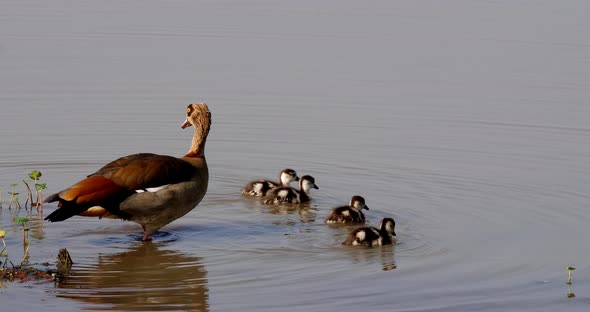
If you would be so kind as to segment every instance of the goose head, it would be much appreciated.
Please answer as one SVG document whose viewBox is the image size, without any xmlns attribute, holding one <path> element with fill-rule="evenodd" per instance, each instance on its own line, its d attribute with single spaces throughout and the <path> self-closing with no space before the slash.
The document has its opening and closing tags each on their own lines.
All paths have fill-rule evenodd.
<svg viewBox="0 0 590 312">
<path fill-rule="evenodd" d="M 189 104 L 187 108 L 187 117 L 185 122 L 181 126 L 182 129 L 192 126 L 202 128 L 197 130 L 204 130 L 208 131 L 210 127 L 211 121 L 211 114 L 206 103 L 196 103 L 194 104 Z M 206 136 L 206 133 L 201 133 L 201 134 Z"/>
<path fill-rule="evenodd" d="M 203 157 L 205 147 L 206 139 L 210 129 L 211 123 L 211 114 L 206 103 L 197 103 L 195 104 L 189 104 L 187 108 L 187 117 L 185 121 L 181 126 L 182 130 L 188 127 L 194 127 L 194 132 L 192 144 L 187 155 L 189 157 Z"/>
</svg>

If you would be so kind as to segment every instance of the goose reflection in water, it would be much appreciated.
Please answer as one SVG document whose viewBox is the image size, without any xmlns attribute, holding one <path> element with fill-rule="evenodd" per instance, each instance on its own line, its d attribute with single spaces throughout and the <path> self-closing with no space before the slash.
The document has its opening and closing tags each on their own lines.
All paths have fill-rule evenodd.
<svg viewBox="0 0 590 312">
<path fill-rule="evenodd" d="M 114 254 L 100 255 L 96 265 L 74 265 L 69 276 L 57 284 L 56 296 L 80 301 L 91 304 L 88 309 L 101 309 L 128 311 L 161 311 L 172 310 L 195 311 L 209 311 L 208 301 L 207 272 L 202 264 L 200 258 L 191 256 L 172 250 L 160 250 L 156 243 L 142 243 L 131 247 L 130 251 Z"/>
</svg>

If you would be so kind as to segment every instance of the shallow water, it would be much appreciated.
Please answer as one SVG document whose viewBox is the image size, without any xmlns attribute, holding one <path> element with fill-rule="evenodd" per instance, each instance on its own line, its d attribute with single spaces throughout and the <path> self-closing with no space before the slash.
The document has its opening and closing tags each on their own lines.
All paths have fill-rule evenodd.
<svg viewBox="0 0 590 312">
<path fill-rule="evenodd" d="M 392 2 L 300 1 L 295 3 L 214 1 L 140 1 L 80 2 L 4 1 L 0 13 L 0 184 L 3 197 L 0 225 L 8 231 L 9 258 L 17 263 L 22 256 L 20 229 L 11 220 L 28 212 L 8 209 L 7 191 L 34 169 L 42 170 L 48 194 L 63 189 L 116 157 L 138 152 L 182 155 L 189 146 L 191 133 L 180 129 L 186 103 L 205 100 L 214 114 L 206 152 L 211 176 L 209 191 L 197 209 L 161 230 L 153 243 L 142 243 L 138 224 L 76 217 L 61 223 L 41 223 L 42 215 L 31 213 L 31 263 L 53 262 L 59 248 L 67 247 L 75 261 L 71 278 L 57 284 L 9 283 L 0 292 L 2 309 L 48 310 L 333 311 L 527 311 L 587 311 L 590 307 L 588 186 L 590 182 L 590 105 L 590 46 L 587 2 L 519 1 Z M 397 222 L 398 243 L 394 246 L 372 249 L 349 248 L 339 245 L 353 227 L 335 227 L 322 224 L 331 207 L 346 203 L 353 194 L 363 194 L 371 210 L 365 214 L 372 225 L 391 215 Z M 240 189 L 249 179 L 274 178 L 284 166 L 315 177 L 320 189 L 312 193 L 312 204 L 291 209 L 263 205 L 258 200 L 240 197 Z M 576 298 L 567 298 L 566 265 L 576 266 L 572 288 Z M 57 207 L 51 204 L 44 206 L 44 216 Z"/>
</svg>

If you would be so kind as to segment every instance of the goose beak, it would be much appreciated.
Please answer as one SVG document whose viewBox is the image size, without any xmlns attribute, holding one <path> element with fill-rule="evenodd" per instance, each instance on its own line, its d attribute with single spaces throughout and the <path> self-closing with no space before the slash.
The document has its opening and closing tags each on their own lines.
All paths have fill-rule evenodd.
<svg viewBox="0 0 590 312">
<path fill-rule="evenodd" d="M 181 126 L 182 129 L 186 129 L 184 128 L 189 127 L 193 125 L 189 122 L 188 118 Z"/>
</svg>

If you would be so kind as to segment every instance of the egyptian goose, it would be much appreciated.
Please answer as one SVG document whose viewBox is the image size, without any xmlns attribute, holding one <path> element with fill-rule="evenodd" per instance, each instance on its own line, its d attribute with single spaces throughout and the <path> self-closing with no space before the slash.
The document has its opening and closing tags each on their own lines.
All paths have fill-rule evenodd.
<svg viewBox="0 0 590 312">
<path fill-rule="evenodd" d="M 58 208 L 44 219 L 53 222 L 63 221 L 75 215 L 97 217 L 118 218 L 139 223 L 143 229 L 143 241 L 151 240 L 152 235 L 159 229 L 186 214 L 198 205 L 207 191 L 209 175 L 205 155 L 205 146 L 211 123 L 211 114 L 206 103 L 188 104 L 186 121 L 180 127 L 184 128 L 194 126 L 194 134 L 191 147 L 185 156 L 178 158 L 170 156 L 142 153 L 122 157 L 109 163 L 83 180 L 60 192 L 49 196 L 44 202 L 59 201 Z"/>
<path fill-rule="evenodd" d="M 326 219 L 324 223 L 332 224 L 336 223 L 353 224 L 360 224 L 365 223 L 365 217 L 361 209 L 369 210 L 369 207 L 365 204 L 365 200 L 362 196 L 356 195 L 350 199 L 349 205 L 333 208 L 331 212 Z"/>
<path fill-rule="evenodd" d="M 375 246 L 388 245 L 393 243 L 393 239 L 396 235 L 394 230 L 395 226 L 395 221 L 391 218 L 384 218 L 381 223 L 380 229 L 373 227 L 364 227 L 353 230 L 348 236 L 346 240 L 342 243 L 343 245 L 362 246 L 366 246 L 371 247 Z"/>
<path fill-rule="evenodd" d="M 299 181 L 296 171 L 292 169 L 286 168 L 281 171 L 279 175 L 279 182 L 276 182 L 268 180 L 259 180 L 248 182 L 244 187 L 242 191 L 242 195 L 259 196 L 265 196 L 270 189 L 281 186 L 289 186 L 292 181 Z"/>
<path fill-rule="evenodd" d="M 299 190 L 287 186 L 277 187 L 270 190 L 264 199 L 264 203 L 269 204 L 290 203 L 294 204 L 303 203 L 309 202 L 311 199 L 309 195 L 312 188 L 319 189 L 319 188 L 315 183 L 315 179 L 311 176 L 305 175 L 300 178 L 299 183 Z"/>
</svg>

